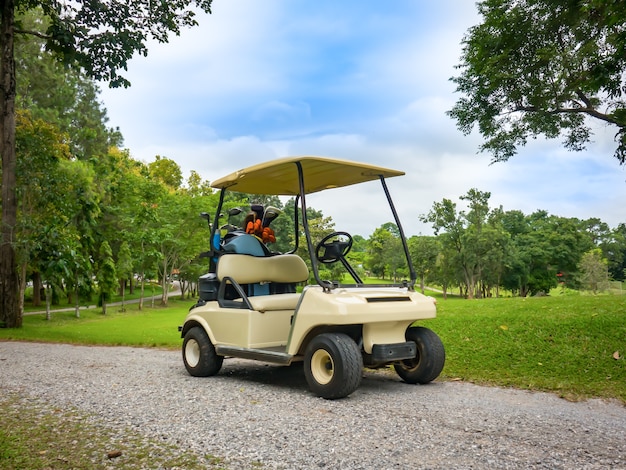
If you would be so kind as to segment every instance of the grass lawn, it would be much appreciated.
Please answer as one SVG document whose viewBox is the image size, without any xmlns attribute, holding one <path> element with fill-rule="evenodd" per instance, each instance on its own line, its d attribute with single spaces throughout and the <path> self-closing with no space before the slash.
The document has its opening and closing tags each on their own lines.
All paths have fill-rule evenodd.
<svg viewBox="0 0 626 470">
<path fill-rule="evenodd" d="M 31 289 L 27 293 L 30 295 L 26 297 L 24 308 L 25 312 L 34 312 L 45 311 L 46 307 L 44 296 L 41 300 L 41 305 L 37 306 L 32 306 L 32 294 Z M 160 296 L 162 292 L 162 289 L 160 285 L 152 284 L 146 284 L 144 291 L 144 302 L 149 304 L 151 296 Z M 124 296 L 124 301 L 127 302 L 141 298 L 141 291 L 140 286 L 136 286 L 132 295 L 127 289 Z M 68 303 L 66 297 L 62 297 L 57 305 L 51 305 L 51 310 L 60 309 L 75 308 L 75 302 Z M 80 308 L 96 305 L 98 300 L 96 294 L 88 301 L 81 299 Z M 122 296 L 115 293 L 109 301 L 109 303 L 120 302 L 122 301 Z"/>
<path fill-rule="evenodd" d="M 566 398 L 575 400 L 591 397 L 615 398 L 626 402 L 626 296 L 565 296 L 471 300 L 454 298 L 438 299 L 438 318 L 422 322 L 439 334 L 445 346 L 447 358 L 441 379 L 471 381 L 476 383 L 554 392 Z M 178 349 L 182 344 L 176 327 L 181 324 L 192 302 L 170 299 L 170 306 L 137 310 L 137 305 L 128 305 L 125 313 L 118 313 L 119 307 L 110 307 L 106 317 L 99 310 L 81 311 L 81 318 L 75 318 L 72 312 L 53 312 L 50 322 L 41 315 L 25 315 L 22 329 L 0 329 L 0 339 L 53 342 L 93 345 L 122 345 Z"/>
<path fill-rule="evenodd" d="M 590 397 L 616 398 L 626 403 L 626 296 L 568 296 L 562 297 L 516 298 L 475 300 L 451 299 L 438 301 L 438 317 L 428 325 L 440 335 L 446 347 L 447 360 L 443 373 L 443 379 L 460 379 L 478 383 L 554 392 L 563 397 L 574 400 Z"/>
<path fill-rule="evenodd" d="M 101 314 L 101 309 L 80 310 L 80 318 L 76 318 L 73 311 L 52 311 L 51 320 L 47 321 L 43 313 L 23 316 L 23 327 L 19 329 L 0 329 L 0 339 L 52 342 L 92 345 L 130 346 L 179 348 L 181 341 L 176 326 L 181 325 L 193 301 L 183 301 L 170 297 L 167 308 L 158 306 L 151 308 L 145 304 L 143 310 L 138 310 L 138 304 L 126 304 L 126 312 L 121 313 L 119 306 L 109 306 L 106 315 Z"/>
</svg>

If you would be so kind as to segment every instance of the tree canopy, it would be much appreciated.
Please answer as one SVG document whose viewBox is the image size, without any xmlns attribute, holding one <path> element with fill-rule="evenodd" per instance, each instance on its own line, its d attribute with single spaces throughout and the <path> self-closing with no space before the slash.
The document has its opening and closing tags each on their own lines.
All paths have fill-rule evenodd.
<svg viewBox="0 0 626 470">
<path fill-rule="evenodd" d="M 1 0 L 0 5 L 0 137 L 2 205 L 0 251 L 0 324 L 10 327 L 21 327 L 20 280 L 14 235 L 18 218 L 17 186 L 16 127 L 17 76 L 21 65 L 31 63 L 43 66 L 45 71 L 57 75 L 56 71 L 46 65 L 52 58 L 78 70 L 88 79 L 107 81 L 111 87 L 130 86 L 129 81 L 119 72 L 127 69 L 128 61 L 137 53 L 147 56 L 147 41 L 167 42 L 170 34 L 179 34 L 182 28 L 197 25 L 195 17 L 198 11 L 210 12 L 211 0 L 179 0 L 163 1 L 141 0 L 126 1 L 116 0 L 73 2 L 58 0 Z M 97 113 L 99 107 L 87 106 L 88 111 L 97 111 L 89 115 L 80 105 L 92 103 L 96 95 L 94 83 L 78 79 L 77 83 L 86 87 L 69 89 L 75 93 L 69 100 L 75 111 L 74 116 L 80 116 L 84 119 L 76 129 L 88 129 L 82 140 L 71 145 L 75 158 L 97 158 L 103 155 L 89 154 L 95 151 L 102 153 L 104 149 L 99 145 L 94 146 L 80 144 L 106 142 L 110 136 L 101 135 L 96 139 L 89 133 L 102 128 L 104 115 Z M 20 63 L 15 57 L 16 36 L 32 36 L 43 40 L 45 47 L 25 47 L 24 61 Z M 57 115 L 58 125 L 62 127 L 63 115 Z M 39 60 L 46 52 L 53 53 L 44 60 Z M 34 73 L 29 84 L 38 81 Z M 47 109 L 59 111 L 58 107 L 51 105 Z M 35 12 L 35 19 L 28 16 Z"/>
<path fill-rule="evenodd" d="M 451 79 L 463 95 L 448 113 L 457 123 L 460 130 L 468 134 L 476 127 L 486 140 L 479 149 L 492 154 L 494 161 L 505 161 L 517 153 L 517 147 L 525 145 L 528 139 L 542 135 L 549 139 L 562 137 L 565 148 L 576 151 L 584 149 L 593 137 L 589 117 L 616 127 L 616 144 L 615 156 L 623 166 L 626 160 L 626 2 L 594 0 L 484 0 L 477 4 L 483 22 L 470 28 L 464 37 L 459 76 Z"/>
</svg>

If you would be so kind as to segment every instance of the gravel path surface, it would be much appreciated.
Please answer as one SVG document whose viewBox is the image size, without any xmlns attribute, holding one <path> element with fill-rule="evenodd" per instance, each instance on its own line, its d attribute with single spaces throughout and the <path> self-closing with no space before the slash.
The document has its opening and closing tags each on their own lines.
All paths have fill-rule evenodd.
<svg viewBox="0 0 626 470">
<path fill-rule="evenodd" d="M 21 393 L 57 406 L 71 406 L 85 412 L 98 414 L 106 426 L 134 429 L 150 437 L 160 439 L 201 454 L 223 457 L 226 469 L 403 469 L 407 468 L 488 469 L 589 469 L 626 468 L 626 406 L 597 399 L 573 404 L 550 394 L 478 386 L 460 382 L 438 382 L 425 386 L 406 385 L 389 373 L 366 371 L 361 387 L 348 398 L 330 402 L 313 396 L 307 388 L 300 365 L 287 368 L 248 361 L 228 359 L 218 377 L 192 378 L 184 369 L 180 352 L 126 347 L 83 347 L 66 345 L 0 342 L 0 391 Z"/>
</svg>

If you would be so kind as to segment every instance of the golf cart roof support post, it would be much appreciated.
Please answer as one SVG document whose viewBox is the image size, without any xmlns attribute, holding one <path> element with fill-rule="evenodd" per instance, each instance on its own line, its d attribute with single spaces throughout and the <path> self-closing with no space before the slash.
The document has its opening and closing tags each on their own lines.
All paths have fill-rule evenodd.
<svg viewBox="0 0 626 470">
<path fill-rule="evenodd" d="M 299 226 L 299 211 L 298 209 L 300 196 L 296 195 L 294 199 L 294 233 L 295 245 L 292 250 L 289 251 L 289 253 L 296 253 L 299 246 L 299 238 L 298 234 Z"/>
<path fill-rule="evenodd" d="M 219 252 L 219 246 L 214 246 L 214 237 L 217 230 L 219 230 L 219 222 L 220 214 L 224 199 L 225 198 L 226 188 L 222 188 L 220 191 L 220 195 L 218 205 L 215 212 L 214 221 L 211 228 L 210 239 L 210 250 L 209 252 L 212 259 L 215 255 L 218 250 Z"/>
<path fill-rule="evenodd" d="M 324 281 L 320 278 L 318 270 L 317 262 L 315 258 L 315 252 L 310 235 L 306 213 L 306 209 L 305 188 L 303 170 L 301 162 L 297 161 L 293 163 L 297 166 L 300 191 L 302 218 L 302 222 L 305 234 L 311 264 L 315 278 L 318 284 L 324 288 L 324 290 L 329 290 L 332 288 L 332 284 L 326 281 Z"/>
<path fill-rule="evenodd" d="M 386 184 L 385 177 L 381 174 L 379 177 L 388 202 L 390 207 L 400 234 L 400 236 L 407 261 L 410 274 L 410 285 L 412 288 L 415 284 L 417 276 L 412 263 L 406 239 L 400 220 L 392 200 L 390 193 Z"/>
</svg>

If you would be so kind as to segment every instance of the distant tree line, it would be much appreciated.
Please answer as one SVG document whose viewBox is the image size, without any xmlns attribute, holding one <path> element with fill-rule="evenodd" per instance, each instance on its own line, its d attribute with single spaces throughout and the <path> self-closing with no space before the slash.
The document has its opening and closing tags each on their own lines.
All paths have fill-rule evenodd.
<svg viewBox="0 0 626 470">
<path fill-rule="evenodd" d="M 441 286 L 445 294 L 455 287 L 466 298 L 481 298 L 499 295 L 501 288 L 521 297 L 548 292 L 559 285 L 575 289 L 581 288 L 597 291 L 599 284 L 610 280 L 623 281 L 626 274 L 626 223 L 612 228 L 597 218 L 582 220 L 551 215 L 541 209 L 527 216 L 519 210 L 505 211 L 501 208 L 489 208 L 490 193 L 472 189 L 459 198 L 467 205 L 467 210 L 459 210 L 456 203 L 448 199 L 433 203 L 432 209 L 420 219 L 432 225 L 435 236 L 413 236 L 408 241 L 412 260 L 422 289 L 426 281 Z M 386 225 L 376 230 L 368 241 L 369 258 L 366 264 L 376 276 L 406 275 L 406 266 L 398 256 L 399 244 L 396 228 Z"/>
</svg>

